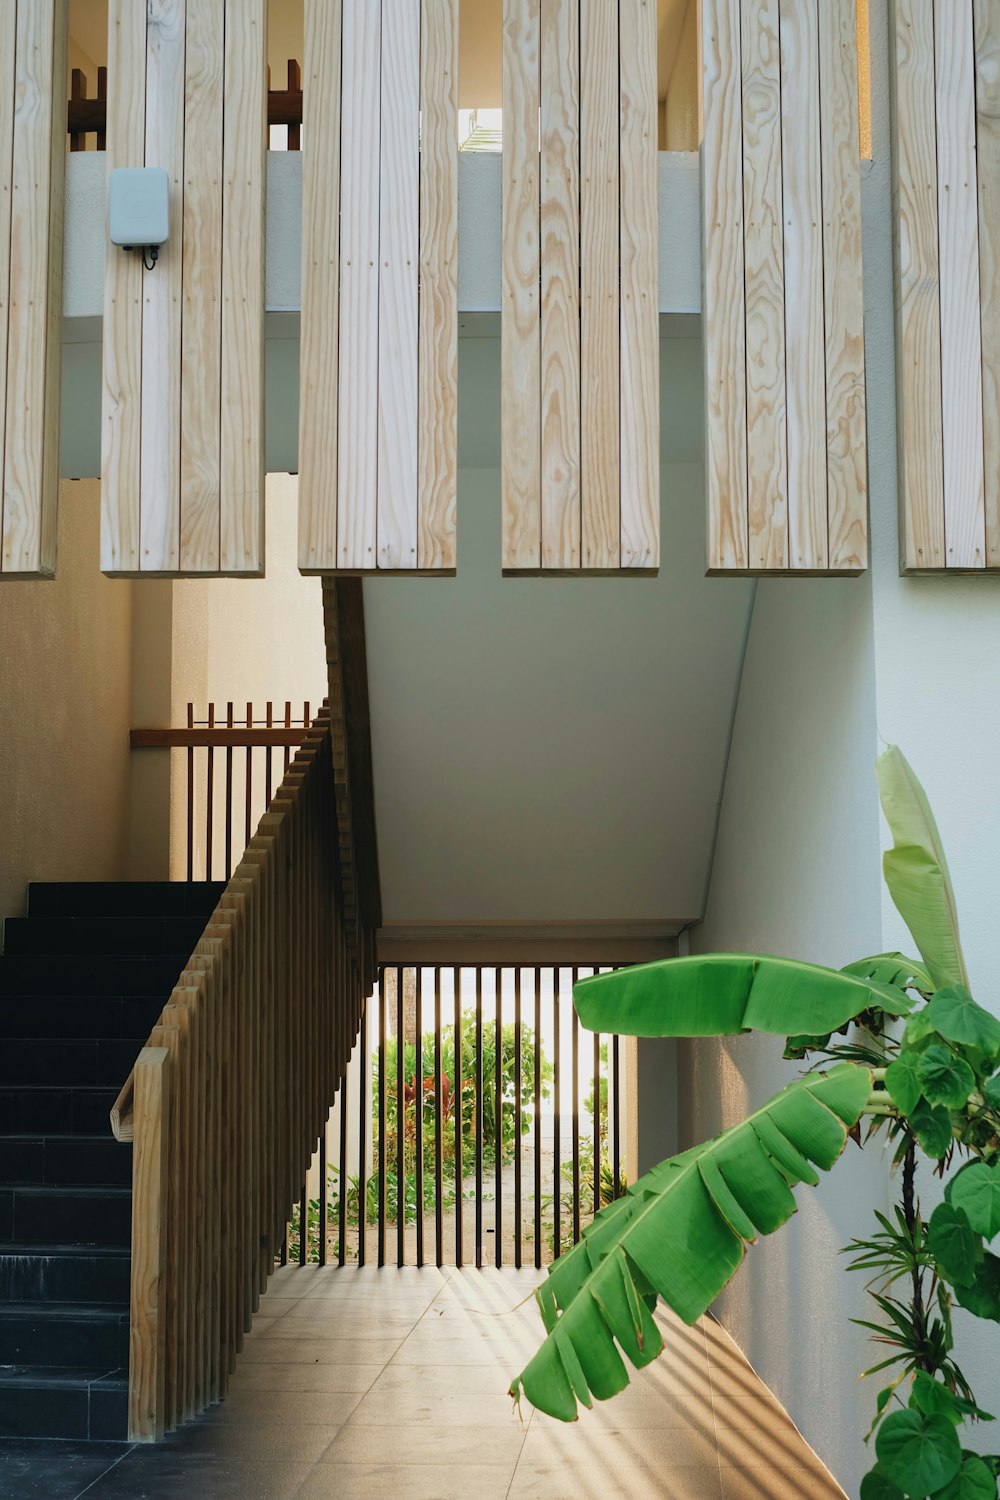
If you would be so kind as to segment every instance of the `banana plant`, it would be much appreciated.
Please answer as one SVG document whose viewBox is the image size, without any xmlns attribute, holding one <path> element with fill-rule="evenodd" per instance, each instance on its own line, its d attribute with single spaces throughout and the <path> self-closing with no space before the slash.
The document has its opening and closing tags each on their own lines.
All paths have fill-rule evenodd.
<svg viewBox="0 0 1000 1500">
<path fill-rule="evenodd" d="M 894 1254 L 918 1277 L 931 1270 L 940 1316 L 934 1326 L 939 1355 L 931 1355 L 924 1325 L 909 1331 L 905 1306 L 890 1295 L 874 1297 L 895 1328 L 875 1327 L 904 1369 L 878 1399 L 878 1464 L 866 1480 L 865 1499 L 896 1500 L 933 1494 L 946 1500 L 995 1495 L 1000 1459 L 983 1461 L 961 1449 L 955 1429 L 967 1418 L 985 1419 L 952 1358 L 949 1278 L 964 1306 L 1000 1322 L 1000 1259 L 986 1248 L 1000 1227 L 1000 1025 L 970 996 L 953 891 L 941 840 L 924 791 L 900 751 L 893 747 L 878 762 L 879 795 L 895 842 L 882 861 L 887 886 L 917 945 L 921 961 L 893 952 L 860 960 L 839 971 L 786 958 L 719 953 L 664 961 L 585 979 L 573 988 L 580 1023 L 592 1030 L 644 1037 L 729 1036 L 753 1030 L 788 1038 L 785 1056 L 823 1055 L 826 1070 L 807 1073 L 721 1135 L 654 1167 L 599 1213 L 575 1246 L 556 1261 L 536 1295 L 547 1334 L 541 1347 L 511 1386 L 511 1394 L 564 1421 L 629 1384 L 626 1360 L 640 1369 L 661 1354 L 662 1340 L 653 1312 L 660 1297 L 689 1325 L 704 1313 L 736 1272 L 751 1244 L 781 1227 L 796 1210 L 792 1188 L 818 1185 L 867 1115 L 870 1132 L 886 1126 L 900 1138 L 899 1151 L 909 1189 L 885 1272 L 888 1285 L 900 1276 Z M 944 1167 L 957 1147 L 975 1155 L 925 1229 L 911 1195 L 916 1143 Z M 863 1243 L 860 1265 L 880 1267 L 886 1235 Z M 915 1377 L 908 1406 L 898 1393 L 906 1376 Z"/>
</svg>

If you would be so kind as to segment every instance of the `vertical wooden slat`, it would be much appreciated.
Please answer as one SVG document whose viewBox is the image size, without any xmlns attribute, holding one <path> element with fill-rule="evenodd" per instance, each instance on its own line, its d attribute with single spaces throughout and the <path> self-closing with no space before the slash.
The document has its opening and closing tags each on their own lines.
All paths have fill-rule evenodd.
<svg viewBox="0 0 1000 1500">
<path fill-rule="evenodd" d="M 381 92 L 378 203 L 378 339 L 377 566 L 387 569 L 413 569 L 417 567 L 418 277 L 420 254 L 420 7 L 411 0 L 383 0 L 381 32 Z"/>
<path fill-rule="evenodd" d="M 824 353 L 824 283 L 819 101 L 819 22 L 815 0 L 780 0 L 783 194 L 784 203 L 785 319 L 787 382 L 788 503 L 789 557 L 793 570 L 824 570 L 828 563 L 826 432 L 826 367 Z"/>
<path fill-rule="evenodd" d="M 3 472 L 1 573 L 8 575 L 54 576 L 56 560 L 56 512 L 58 495 L 59 388 L 62 311 L 63 212 L 66 149 L 65 108 L 67 0 L 36 0 L 17 6 L 15 33 L 16 61 L 11 152 L 3 171 L 9 189 L 0 226 L 4 238 L 9 223 L 9 286 L 5 296 L 6 339 L 2 352 L 6 362 Z M 3 88 L 0 106 L 7 113 L 10 99 L 9 83 Z"/>
<path fill-rule="evenodd" d="M 133 1213 L 130 1323 L 130 1368 L 128 1424 L 130 1442 L 153 1442 L 164 1436 L 166 1403 L 165 1395 L 167 1327 L 164 1278 L 167 1266 L 169 1107 L 170 1063 L 168 1048 L 147 1046 L 140 1053 L 134 1068 L 136 1146 L 133 1155 Z"/>
<path fill-rule="evenodd" d="M 359 1051 L 358 1162 L 359 1195 L 358 1200 L 358 1265 L 364 1267 L 366 1260 L 367 1151 L 367 1108 L 371 1085 L 371 1073 L 368 1056 L 368 1028 L 367 1006 L 362 1010 L 360 1032 L 358 1041 Z"/>
<path fill-rule="evenodd" d="M 155 271 L 145 274 L 142 285 L 140 497 L 140 569 L 154 573 L 175 573 L 179 566 L 180 507 L 180 452 L 183 232 L 175 232 L 161 248 Z M 183 208 L 185 0 L 149 0 L 146 43 L 145 165 L 165 168 L 169 178 L 169 215 L 172 226 L 182 225 Z M 128 253 L 112 247 L 108 253 L 118 257 Z"/>
<path fill-rule="evenodd" d="M 893 74 L 896 128 L 894 134 L 898 191 L 896 238 L 898 318 L 896 371 L 899 433 L 899 473 L 903 500 L 902 561 L 906 569 L 942 568 L 945 563 L 938 211 L 933 0 L 895 0 L 895 64 Z"/>
<path fill-rule="evenodd" d="M 501 313 L 501 412 L 503 524 L 502 561 L 507 570 L 538 569 L 541 553 L 540 479 L 541 455 L 539 180 L 539 86 L 540 0 L 503 0 L 503 199 Z"/>
<path fill-rule="evenodd" d="M 743 570 L 748 565 L 748 530 L 744 260 L 744 209 L 742 171 L 742 110 L 740 80 L 740 14 L 731 0 L 703 0 L 701 11 L 702 115 L 703 319 L 709 572 Z"/>
<path fill-rule="evenodd" d="M 977 150 L 984 441 L 984 453 L 992 458 L 985 464 L 986 563 L 991 568 L 1000 568 L 1000 465 L 995 460 L 1000 448 L 1000 10 L 992 0 L 974 0 L 976 78 Z"/>
<path fill-rule="evenodd" d="M 934 0 L 937 125 L 938 211 L 940 266 L 942 417 L 944 440 L 944 493 L 946 562 L 949 567 L 982 568 L 986 560 L 978 216 L 976 162 L 975 73 L 971 6 L 950 0 Z"/>
<path fill-rule="evenodd" d="M 100 447 L 100 565 L 106 573 L 135 573 L 139 567 L 139 461 L 142 425 L 142 264 L 137 255 L 105 254 L 105 304 L 103 308 L 103 372 L 102 443 Z M 142 0 L 110 0 L 108 12 L 108 72 L 115 81 L 108 99 L 108 171 L 142 162 L 145 156 L 145 6 Z"/>
<path fill-rule="evenodd" d="M 221 568 L 224 573 L 257 575 L 264 570 L 264 278 L 265 224 L 267 0 L 226 0 L 226 60 L 224 92 L 222 354 L 221 417 L 222 488 Z"/>
<path fill-rule="evenodd" d="M 541 564 L 546 569 L 577 569 L 580 564 L 581 528 L 580 471 L 580 302 L 579 139 L 580 77 L 579 0 L 540 0 L 540 202 L 541 294 Z"/>
<path fill-rule="evenodd" d="M 785 421 L 785 357 L 783 216 L 781 130 L 781 77 L 779 43 L 779 0 L 741 0 L 744 236 L 747 361 L 746 365 L 749 567 L 761 570 L 783 570 L 788 564 L 787 443 Z"/>
<path fill-rule="evenodd" d="M 339 374 L 338 384 L 337 555 L 341 569 L 373 570 L 376 565 L 376 506 L 378 450 L 378 421 L 380 158 L 381 6 L 351 4 L 344 9 L 343 28 Z"/>
<path fill-rule="evenodd" d="M 621 556 L 620 501 L 620 403 L 619 198 L 619 33 L 617 7 L 602 0 L 580 0 L 580 227 L 581 287 L 581 409 L 585 416 L 581 423 L 581 561 L 585 570 L 617 569 Z"/>
<path fill-rule="evenodd" d="M 11 244 L 13 189 L 13 163 L 17 70 L 17 5 L 8 5 L 0 8 L 0 356 L 0 479 L 4 470 L 3 458 L 8 394 L 8 362 L 6 356 L 10 311 L 11 277 Z M 3 529 L 4 499 L 0 488 L 0 535 Z M 0 548 L 0 568 L 3 564 L 2 548 Z"/>
<path fill-rule="evenodd" d="M 860 186 L 860 166 L 858 154 L 858 26 L 856 0 L 825 0 L 818 6 L 819 42 L 826 372 L 829 566 L 832 570 L 861 571 L 867 564 L 867 455 Z"/>
<path fill-rule="evenodd" d="M 456 561 L 457 443 L 458 219 L 458 44 L 459 0 L 426 0 L 421 9 L 420 74 L 421 136 L 420 169 L 420 225 L 418 501 L 418 566 L 422 569 L 453 569 Z"/>
<path fill-rule="evenodd" d="M 659 563 L 659 387 L 657 97 L 657 8 L 654 0 L 620 0 L 621 108 L 621 558 L 622 568 L 656 569 Z"/>
<path fill-rule="evenodd" d="M 340 0 L 306 0 L 304 16 L 306 76 L 303 94 L 305 143 L 302 165 L 302 266 L 299 447 L 299 567 L 306 572 L 337 565 L 337 503 L 340 244 L 341 44 L 342 9 Z"/>
</svg>

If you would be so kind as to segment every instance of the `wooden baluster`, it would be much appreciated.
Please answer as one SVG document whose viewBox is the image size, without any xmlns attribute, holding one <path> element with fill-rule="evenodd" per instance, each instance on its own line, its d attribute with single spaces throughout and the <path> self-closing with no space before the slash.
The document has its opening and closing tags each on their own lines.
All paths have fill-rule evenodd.
<svg viewBox="0 0 1000 1500">
<path fill-rule="evenodd" d="M 74 67 L 71 71 L 71 102 L 85 101 L 88 96 L 88 84 L 86 76 L 81 69 Z M 70 133 L 70 152 L 77 152 L 86 149 L 86 142 L 84 132 L 73 129 Z"/>
<path fill-rule="evenodd" d="M 169 1203 L 170 1049 L 162 1044 L 143 1047 L 134 1066 L 134 1121 L 132 1253 L 130 1312 L 130 1374 L 128 1408 L 128 1432 L 130 1442 L 153 1442 L 163 1437 L 165 1429 L 165 1384 L 167 1345 L 167 1241 L 170 1212 Z"/>
<path fill-rule="evenodd" d="M 100 66 L 97 71 L 97 99 L 106 105 L 104 115 L 105 125 L 98 129 L 96 133 L 96 150 L 101 151 L 106 151 L 106 110 L 108 70 L 106 66 Z"/>
<path fill-rule="evenodd" d="M 233 774 L 233 750 L 231 745 L 227 745 L 225 763 L 226 779 L 225 826 L 225 877 L 228 882 L 233 872 L 232 851 Z M 231 729 L 234 725 L 233 702 L 227 702 L 226 726 Z"/>
<path fill-rule="evenodd" d="M 207 749 L 206 790 L 206 880 L 211 881 L 213 877 L 213 860 L 214 782 L 214 748 L 209 745 Z M 208 727 L 212 729 L 215 725 L 215 705 L 211 702 L 208 706 Z"/>
<path fill-rule="evenodd" d="M 300 63 L 290 58 L 287 63 L 287 87 L 289 95 L 302 91 Z M 301 119 L 298 123 L 289 123 L 288 128 L 287 151 L 301 151 Z"/>
<path fill-rule="evenodd" d="M 187 797 L 186 820 L 187 864 L 187 880 L 190 884 L 194 878 L 194 814 L 195 792 L 195 750 L 190 746 L 187 750 Z M 191 730 L 194 726 L 194 705 L 190 701 L 187 705 L 187 727 Z"/>
</svg>

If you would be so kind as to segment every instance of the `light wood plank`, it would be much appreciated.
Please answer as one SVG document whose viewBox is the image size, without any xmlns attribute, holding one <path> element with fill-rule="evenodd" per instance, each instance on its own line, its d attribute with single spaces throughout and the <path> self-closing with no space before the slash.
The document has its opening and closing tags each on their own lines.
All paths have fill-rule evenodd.
<svg viewBox="0 0 1000 1500">
<path fill-rule="evenodd" d="M 858 38 L 856 0 L 825 0 L 818 10 L 819 20 L 822 185 L 823 195 L 829 565 L 831 571 L 858 572 L 867 567 L 867 447 L 858 105 Z"/>
<path fill-rule="evenodd" d="M 815 0 L 780 0 L 782 95 L 782 148 L 784 225 L 789 537 L 789 563 L 792 570 L 823 571 L 829 566 L 828 538 L 823 253 L 819 95 L 818 18 Z"/>
<path fill-rule="evenodd" d="M 934 25 L 932 0 L 895 0 L 893 84 L 898 183 L 898 211 L 895 249 L 898 311 L 897 354 L 898 462 L 903 509 L 901 547 L 903 568 L 918 570 L 945 566 L 939 264 L 935 108 Z"/>
<path fill-rule="evenodd" d="M 360 4 L 355 0 L 343 9 L 343 98 L 341 183 L 340 330 L 338 400 L 338 560 L 340 569 L 370 571 L 376 568 L 378 431 L 380 86 L 381 20 L 379 6 Z"/>
<path fill-rule="evenodd" d="M 0 9 L 0 352 L 0 478 L 3 472 L 4 432 L 6 415 L 8 367 L 6 356 L 9 316 L 11 245 L 11 222 L 13 191 L 13 150 L 16 97 L 16 78 L 17 12 L 15 6 L 9 5 Z M 0 535 L 3 529 L 4 497 L 0 487 Z M 3 567 L 3 554 L 0 548 L 0 572 Z"/>
<path fill-rule="evenodd" d="M 422 569 L 454 569 L 456 562 L 457 454 L 458 213 L 458 0 L 424 0 L 421 12 L 420 301 L 419 305 L 418 566 Z"/>
<path fill-rule="evenodd" d="M 341 40 L 342 8 L 339 0 L 306 0 L 304 17 L 306 74 L 304 78 L 302 283 L 299 451 L 299 568 L 306 573 L 334 569 L 337 565 L 337 510 L 340 167 L 341 117 Z"/>
<path fill-rule="evenodd" d="M 186 0 L 184 193 L 183 197 L 182 340 L 180 478 L 180 570 L 186 573 L 218 573 L 220 560 L 220 503 L 221 481 L 220 432 L 222 344 L 223 121 L 224 37 L 225 10 L 218 0 Z"/>
<path fill-rule="evenodd" d="M 739 11 L 729 0 L 704 0 L 700 10 L 702 73 L 701 117 L 703 122 L 701 155 L 703 243 L 703 331 L 705 372 L 706 478 L 708 513 L 708 571 L 715 572 L 745 571 L 748 560 L 748 529 L 744 266 L 744 229 Z"/>
<path fill-rule="evenodd" d="M 223 266 L 221 432 L 222 487 L 221 498 L 221 570 L 227 574 L 258 575 L 264 570 L 264 354 L 265 184 L 267 132 L 267 0 L 226 0 L 226 58 L 224 99 Z"/>
<path fill-rule="evenodd" d="M 131 1442 L 153 1442 L 164 1435 L 167 1311 L 164 1282 L 167 1266 L 168 1186 L 169 1054 L 166 1047 L 143 1047 L 134 1066 L 134 1124 L 133 1173 L 128 1434 Z"/>
<path fill-rule="evenodd" d="M 974 0 L 977 130 L 977 172 L 979 215 L 980 281 L 984 436 L 985 486 L 986 563 L 989 568 L 1000 568 L 1000 464 L 995 459 L 1000 450 L 1000 9 L 994 0 Z"/>
<path fill-rule="evenodd" d="M 976 145 L 972 16 L 970 5 L 935 0 L 935 49 L 940 267 L 942 388 L 946 562 L 948 567 L 981 568 L 985 563 L 985 516 Z"/>
<path fill-rule="evenodd" d="M 579 130 L 580 90 L 579 0 L 540 0 L 540 153 L 541 335 L 541 489 L 542 565 L 545 569 L 572 570 L 579 569 L 581 538 L 580 466 L 580 293 Z"/>
<path fill-rule="evenodd" d="M 377 563 L 380 568 L 409 570 L 417 567 L 418 285 L 420 250 L 420 6 L 417 0 L 382 0 L 381 53 L 381 108 L 379 201 L 377 539 Z"/>
<path fill-rule="evenodd" d="M 503 0 L 503 180 L 501 318 L 502 563 L 505 570 L 536 570 L 541 563 L 541 452 L 539 184 L 539 84 L 540 0 Z"/>
<path fill-rule="evenodd" d="M 620 507 L 620 364 L 619 117 L 620 79 L 618 63 L 619 44 L 617 8 L 599 0 L 580 0 L 581 64 L 580 90 L 581 350 L 581 452 L 582 566 L 594 570 L 617 569 L 621 558 Z"/>
<path fill-rule="evenodd" d="M 140 531 L 141 369 L 143 269 L 139 258 L 110 245 L 106 247 L 103 348 L 101 532 L 101 568 L 108 573 L 136 573 L 140 566 Z M 107 164 L 109 172 L 123 166 L 143 164 L 145 158 L 146 38 L 146 10 L 132 0 L 109 0 L 109 77 L 115 81 L 109 92 L 107 123 Z"/>
<path fill-rule="evenodd" d="M 11 171 L 11 218 L 6 357 L 7 365 L 1 568 L 4 575 L 53 576 L 55 569 L 55 511 L 58 493 L 58 380 L 61 327 L 62 212 L 65 144 L 62 123 L 67 14 L 65 0 L 41 0 L 16 8 L 16 78 Z M 58 134 L 62 155 L 55 150 L 54 132 Z"/>
<path fill-rule="evenodd" d="M 656 54 L 657 14 L 655 0 L 620 0 L 621 127 L 621 567 L 651 570 L 659 566 L 659 271 Z"/>
<path fill-rule="evenodd" d="M 174 231 L 161 249 L 155 271 L 144 273 L 143 294 L 140 489 L 140 567 L 144 572 L 173 573 L 178 570 L 180 521 L 180 453 L 182 234 L 176 232 L 183 215 L 184 88 L 184 0 L 149 0 L 147 21 L 145 165 L 165 168 L 170 180 L 169 214 Z"/>
<path fill-rule="evenodd" d="M 781 84 L 778 0 L 742 0 L 742 72 L 744 228 L 745 260 L 749 568 L 756 571 L 781 571 L 788 567 L 788 520 L 781 119 Z"/>
</svg>

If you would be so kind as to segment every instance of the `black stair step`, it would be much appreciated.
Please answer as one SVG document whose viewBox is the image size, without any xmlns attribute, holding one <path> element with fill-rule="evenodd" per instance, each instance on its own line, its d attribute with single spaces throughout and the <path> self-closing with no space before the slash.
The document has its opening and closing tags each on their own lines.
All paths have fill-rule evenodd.
<svg viewBox="0 0 1000 1500">
<path fill-rule="evenodd" d="M 144 918 L 198 917 L 207 922 L 224 888 L 224 882 L 83 882 L 63 883 L 33 882 L 29 885 L 27 909 L 29 918 L 42 917 L 72 918 L 91 917 L 123 917 Z"/>
<path fill-rule="evenodd" d="M 55 1087 L 61 1085 L 81 1087 L 121 1087 L 130 1072 L 141 1044 L 134 1039 L 107 1039 L 99 1041 L 23 1038 L 5 1040 L 0 1052 L 0 1087 Z"/>
<path fill-rule="evenodd" d="M 93 1246 L 129 1246 L 131 1233 L 131 1190 L 112 1187 L 89 1188 L 49 1186 L 18 1186 L 6 1184 L 0 1187 L 0 1242 Z"/>
<path fill-rule="evenodd" d="M 84 997 L 109 995 L 167 997 L 193 950 L 189 948 L 184 951 L 155 958 L 20 954 L 5 955 L 0 961 L 0 995 L 49 996 L 64 994 Z"/>
<path fill-rule="evenodd" d="M 86 1086 L 74 1087 L 66 1085 L 25 1087 L 0 1086 L 0 1136 L 15 1134 L 48 1134 L 99 1135 L 110 1130 L 110 1112 L 127 1076 L 128 1069 L 113 1087 Z"/>
<path fill-rule="evenodd" d="M 164 954 L 192 952 L 204 929 L 205 920 L 198 916 L 126 918 L 102 916 L 81 918 L 46 917 L 8 918 L 4 924 L 4 952 L 6 956 L 35 955 L 109 956 L 118 958 L 126 956 L 155 957 Z"/>
<path fill-rule="evenodd" d="M 0 1410 L 3 1414 L 3 1437 L 61 1438 L 88 1441 L 124 1441 L 127 1433 L 127 1375 L 125 1369 L 69 1368 L 54 1366 L 15 1366 L 0 1369 Z"/>
<path fill-rule="evenodd" d="M 140 997 L 0 995 L 0 1038 L 10 1039 L 42 1036 L 51 1040 L 81 1040 L 127 1039 L 144 1040 L 155 1023 L 166 997 L 166 993 L 162 995 Z"/>
<path fill-rule="evenodd" d="M 129 1186 L 131 1182 L 131 1144 L 119 1142 L 108 1134 L 96 1135 L 35 1134 L 0 1136 L 0 1181 L 13 1185 Z"/>
<path fill-rule="evenodd" d="M 0 1307 L 0 1367 L 41 1362 L 62 1367 L 117 1368 L 126 1365 L 128 1359 L 129 1311 L 121 1306 L 94 1304 L 87 1306 L 63 1303 L 21 1302 Z"/>
<path fill-rule="evenodd" d="M 31 1244 L 15 1245 L 0 1242 L 0 1302 L 13 1303 L 43 1301 L 128 1305 L 130 1292 L 130 1250 L 124 1247 L 89 1247 Z"/>
</svg>

